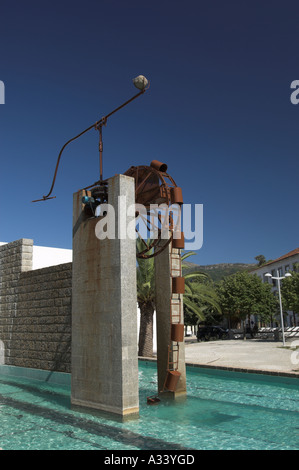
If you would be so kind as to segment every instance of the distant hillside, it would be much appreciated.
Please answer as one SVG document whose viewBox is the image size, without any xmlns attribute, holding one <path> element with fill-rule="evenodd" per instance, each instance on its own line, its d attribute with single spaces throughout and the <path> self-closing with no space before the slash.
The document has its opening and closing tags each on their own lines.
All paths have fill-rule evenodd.
<svg viewBox="0 0 299 470">
<path fill-rule="evenodd" d="M 207 273 L 215 283 L 221 280 L 225 277 L 237 272 L 253 270 L 256 266 L 257 268 L 257 264 L 231 263 L 225 263 L 210 265 L 198 265 L 190 262 L 184 261 L 184 265 L 187 266 L 183 273 L 187 273 L 193 271 L 198 271 Z"/>
</svg>

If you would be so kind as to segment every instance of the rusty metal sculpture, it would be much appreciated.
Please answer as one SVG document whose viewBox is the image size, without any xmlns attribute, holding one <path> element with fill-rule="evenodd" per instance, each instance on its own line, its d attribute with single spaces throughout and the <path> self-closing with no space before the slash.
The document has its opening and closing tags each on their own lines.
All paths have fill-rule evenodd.
<svg viewBox="0 0 299 470">
<path fill-rule="evenodd" d="M 135 179 L 135 198 L 136 208 L 141 204 L 145 209 L 146 213 L 141 213 L 136 209 L 136 224 L 143 222 L 150 233 L 155 231 L 156 236 L 150 240 L 143 238 L 136 227 L 136 230 L 144 245 L 144 250 L 136 254 L 140 258 L 150 258 L 158 255 L 172 242 L 170 256 L 172 257 L 175 249 L 184 249 L 184 233 L 179 231 L 179 236 L 173 237 L 174 231 L 174 225 L 172 213 L 168 210 L 171 205 L 181 206 L 183 202 L 182 191 L 167 172 L 167 165 L 154 159 L 149 166 L 131 166 L 124 174 Z M 62 154 L 66 146 L 93 128 L 99 132 L 100 179 L 91 185 L 83 188 L 91 194 L 83 198 L 85 214 L 89 217 L 95 217 L 97 213 L 97 207 L 104 203 L 108 202 L 108 179 L 103 180 L 103 150 L 102 129 L 107 123 L 108 118 L 144 93 L 148 88 L 148 80 L 141 75 L 132 81 L 140 91 L 133 97 L 70 140 L 66 142 L 60 151 L 57 161 L 51 188 L 47 195 L 32 202 L 44 201 L 55 198 L 52 194 Z M 172 291 L 178 298 L 174 299 L 172 294 L 170 300 L 170 334 L 166 375 L 162 392 L 169 391 L 175 392 L 180 375 L 179 368 L 179 344 L 184 338 L 184 329 L 182 305 L 180 303 L 178 315 L 174 310 L 176 301 L 184 291 L 184 280 L 181 276 L 181 264 L 179 271 L 179 277 L 170 273 L 172 280 Z M 165 206 L 166 212 L 165 217 L 153 213 L 156 206 Z M 158 397 L 148 397 L 148 404 L 155 404 L 159 402 Z M 176 360 L 172 359 L 176 354 Z"/>
<path fill-rule="evenodd" d="M 134 178 L 135 182 L 136 225 L 143 223 L 148 233 L 155 233 L 155 237 L 149 241 L 148 238 L 143 238 L 140 231 L 136 230 L 144 245 L 144 249 L 136 254 L 138 258 L 150 258 L 156 256 L 160 253 L 168 246 L 172 239 L 173 220 L 172 213 L 168 212 L 169 206 L 174 204 L 181 205 L 183 202 L 181 188 L 177 187 L 176 183 L 170 175 L 166 173 L 167 165 L 154 159 L 149 166 L 132 166 L 123 174 Z M 92 217 L 96 215 L 96 209 L 99 205 L 108 201 L 108 180 L 101 180 L 89 186 L 82 189 L 90 191 L 91 195 L 84 200 L 85 205 L 85 213 Z M 145 209 L 146 213 L 138 211 L 138 205 L 140 205 Z"/>
<path fill-rule="evenodd" d="M 144 258 L 148 258 L 156 256 L 168 246 L 172 239 L 173 218 L 171 213 L 167 213 L 170 205 L 183 203 L 180 190 L 171 176 L 167 172 L 167 165 L 154 159 L 149 166 L 142 166 L 132 167 L 125 172 L 125 175 L 133 177 L 135 181 L 135 202 L 145 207 L 147 212 L 146 217 L 137 211 L 136 213 L 137 223 L 140 218 L 150 232 L 156 232 L 155 238 L 149 242 L 143 239 L 138 231 L 138 235 L 143 241 L 145 248 L 141 252 L 137 253 L 137 257 Z M 165 211 L 164 215 L 157 211 L 155 207 L 157 205 L 161 207 L 165 206 Z M 166 234 L 166 238 L 162 236 Z"/>
<path fill-rule="evenodd" d="M 154 217 L 151 206 L 164 204 L 166 208 L 173 203 L 182 204 L 182 197 L 180 188 L 178 188 L 172 177 L 166 173 L 167 169 L 167 165 L 154 159 L 149 166 L 133 166 L 127 170 L 124 174 L 135 178 L 135 203 L 143 205 L 147 211 L 146 217 L 138 212 L 136 214 L 136 223 L 142 221 L 150 233 L 155 232 L 157 236 L 149 243 L 138 233 L 144 244 L 144 250 L 136 255 L 139 257 L 144 258 L 156 256 L 167 247 L 171 240 L 171 236 L 172 222 L 171 217 L 165 221 L 161 219 L 161 214 Z M 99 131 L 99 147 L 100 179 L 91 185 L 82 189 L 91 191 L 91 197 L 85 199 L 85 213 L 90 216 L 95 216 L 96 211 L 96 207 L 108 201 L 108 180 L 103 178 L 103 146 L 102 129 L 107 123 L 108 118 L 140 96 L 149 88 L 149 82 L 144 76 L 140 75 L 133 80 L 134 84 L 140 91 L 130 99 L 65 143 L 59 153 L 52 183 L 48 194 L 33 202 L 45 201 L 56 197 L 51 195 L 53 191 L 62 154 L 65 149 L 69 144 L 83 135 L 92 129 Z M 164 239 L 163 234 L 168 228 L 170 236 Z"/>
</svg>

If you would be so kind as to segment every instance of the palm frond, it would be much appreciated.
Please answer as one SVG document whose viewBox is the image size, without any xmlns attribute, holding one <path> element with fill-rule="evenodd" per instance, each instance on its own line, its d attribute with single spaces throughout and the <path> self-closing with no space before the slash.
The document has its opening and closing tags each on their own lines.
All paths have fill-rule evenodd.
<svg viewBox="0 0 299 470">
<path fill-rule="evenodd" d="M 185 281 L 188 280 L 205 280 L 209 279 L 209 276 L 205 273 L 195 271 L 190 273 L 184 274 Z"/>
<path fill-rule="evenodd" d="M 195 314 L 198 318 L 199 321 L 203 321 L 205 318 L 205 316 L 202 308 L 200 307 L 190 299 L 185 297 L 184 300 L 184 307 L 188 310 L 193 314 Z"/>
<path fill-rule="evenodd" d="M 186 252 L 181 256 L 181 260 L 183 261 L 190 256 L 195 255 L 196 255 L 196 252 Z"/>
</svg>

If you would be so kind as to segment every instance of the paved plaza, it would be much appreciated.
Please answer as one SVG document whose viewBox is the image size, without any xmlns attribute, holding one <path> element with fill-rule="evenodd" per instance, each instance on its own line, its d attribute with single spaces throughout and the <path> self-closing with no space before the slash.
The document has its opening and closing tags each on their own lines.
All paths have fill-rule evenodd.
<svg viewBox="0 0 299 470">
<path fill-rule="evenodd" d="M 186 339 L 185 346 L 185 355 L 187 364 L 194 364 L 212 367 L 238 369 L 250 371 L 285 374 L 291 374 L 299 377 L 299 339 L 286 341 L 286 347 L 283 347 L 282 342 L 266 341 L 249 339 L 245 340 L 223 340 L 203 342 L 197 342 L 195 337 Z"/>
</svg>

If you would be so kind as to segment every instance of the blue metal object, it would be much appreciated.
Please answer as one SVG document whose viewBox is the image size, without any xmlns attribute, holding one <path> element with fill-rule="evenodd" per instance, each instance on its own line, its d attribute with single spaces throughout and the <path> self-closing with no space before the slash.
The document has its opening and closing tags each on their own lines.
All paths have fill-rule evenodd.
<svg viewBox="0 0 299 470">
<path fill-rule="evenodd" d="M 83 196 L 82 199 L 82 203 L 85 204 L 94 204 L 95 202 L 94 198 L 89 196 Z"/>
</svg>

